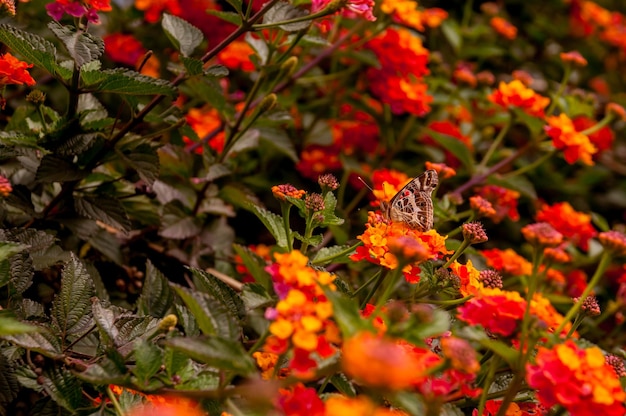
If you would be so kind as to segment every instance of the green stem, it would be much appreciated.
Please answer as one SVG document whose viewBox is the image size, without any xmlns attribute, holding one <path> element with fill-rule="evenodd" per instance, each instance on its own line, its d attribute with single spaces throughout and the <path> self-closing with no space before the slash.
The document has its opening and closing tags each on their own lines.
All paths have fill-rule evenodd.
<svg viewBox="0 0 626 416">
<path fill-rule="evenodd" d="M 611 255 L 609 251 L 604 251 L 597 268 L 594 274 L 576 303 L 571 307 L 563 319 L 563 320 L 559 326 L 554 332 L 557 337 L 565 326 L 578 312 L 587 297 L 598 283 L 611 262 Z"/>
<path fill-rule="evenodd" d="M 353 298 L 357 296 L 361 292 L 379 277 L 382 272 L 382 268 L 379 268 L 377 272 L 366 282 L 362 285 L 355 291 L 352 293 L 350 297 Z"/>
<path fill-rule="evenodd" d="M 259 339 L 258 339 L 248 351 L 248 354 L 251 355 L 264 345 L 265 341 L 269 335 L 270 333 L 268 329 L 266 329 Z"/>
<path fill-rule="evenodd" d="M 513 123 L 513 117 L 511 114 L 507 123 L 500 131 L 485 154 L 478 166 L 478 170 L 481 171 L 486 167 L 494 152 L 500 145 L 510 128 Z"/>
<path fill-rule="evenodd" d="M 588 135 L 592 134 L 598 131 L 602 128 L 609 124 L 614 118 L 614 114 L 612 113 L 608 113 L 604 118 L 594 125 L 580 132 L 581 134 Z"/>
<path fill-rule="evenodd" d="M 387 284 L 383 293 L 376 303 L 376 307 L 377 311 L 385 304 L 390 297 L 398 282 L 403 275 L 402 272 L 403 265 L 399 264 L 396 269 L 392 270 L 391 275 L 389 279 L 387 279 Z"/>
<path fill-rule="evenodd" d="M 381 268 L 381 273 L 377 275 L 377 279 L 365 298 L 363 300 L 360 305 L 360 309 L 364 309 L 370 300 L 374 295 L 380 286 L 382 282 L 389 273 L 388 272 L 384 273 L 382 273 L 382 266 Z"/>
<path fill-rule="evenodd" d="M 325 257 L 323 260 L 324 263 L 332 262 L 334 259 L 339 258 L 353 251 L 358 247 L 362 245 L 363 243 L 359 241 L 359 242 L 340 251 L 329 257 Z M 317 263 L 315 259 L 311 260 L 311 264 L 316 265 Z"/>
<path fill-rule="evenodd" d="M 110 386 L 107 386 L 107 395 L 112 403 L 116 413 L 119 416 L 125 416 L 125 414 L 122 409 L 117 399 L 111 389 Z"/>
<path fill-rule="evenodd" d="M 291 208 L 291 204 L 286 201 L 282 201 L 280 202 L 283 221 L 283 225 L 284 225 L 287 242 L 287 248 L 290 253 L 293 249 L 293 245 L 292 232 L 290 226 L 289 217 Z"/>
<path fill-rule="evenodd" d="M 499 364 L 499 358 L 495 355 L 490 361 L 490 362 L 485 379 L 481 383 L 483 390 L 481 396 L 479 400 L 478 410 L 477 414 L 482 416 L 485 405 L 489 391 L 489 388 L 495 378 L 496 371 Z"/>
<path fill-rule="evenodd" d="M 450 258 L 450 259 L 441 267 L 445 269 L 449 267 L 455 260 L 459 258 L 466 248 L 470 246 L 471 242 L 467 239 L 464 239 L 460 246 Z"/>
<path fill-rule="evenodd" d="M 554 96 L 553 96 L 550 104 L 548 108 L 545 113 L 546 117 L 552 115 L 553 112 L 557 104 L 558 99 L 560 98 L 564 91 L 567 83 L 570 77 L 572 69 L 572 64 L 566 65 L 564 74 L 558 89 Z"/>
<path fill-rule="evenodd" d="M 503 178 L 512 178 L 520 175 L 529 171 L 533 170 L 551 157 L 556 153 L 556 149 L 553 149 L 542 156 L 536 160 L 529 164 L 527 164 L 520 168 L 516 170 L 503 175 L 502 174 Z"/>
<path fill-rule="evenodd" d="M 528 333 L 531 314 L 530 312 L 532 299 L 537 288 L 539 278 L 538 273 L 540 265 L 543 259 L 543 249 L 539 246 L 534 246 L 532 269 L 529 279 L 526 297 L 526 307 L 522 322 L 522 329 L 520 349 L 523 351 L 527 347 L 529 335 Z M 524 354 L 520 354 L 520 360 L 524 358 Z M 522 365 L 522 362 L 520 361 L 520 366 Z"/>
<path fill-rule="evenodd" d="M 307 209 L 305 228 L 302 244 L 300 250 L 302 253 L 306 255 L 306 251 L 308 247 L 308 242 L 312 235 L 313 229 L 316 227 L 313 227 L 313 216 L 315 213 Z"/>
</svg>

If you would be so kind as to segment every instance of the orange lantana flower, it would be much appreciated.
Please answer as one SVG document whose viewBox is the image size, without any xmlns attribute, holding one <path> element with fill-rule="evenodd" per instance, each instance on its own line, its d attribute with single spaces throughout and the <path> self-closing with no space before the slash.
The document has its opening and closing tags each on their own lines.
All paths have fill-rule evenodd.
<svg viewBox="0 0 626 416">
<path fill-rule="evenodd" d="M 471 325 L 482 325 L 489 333 L 505 336 L 510 336 L 515 332 L 519 324 L 523 318 L 526 307 L 526 301 L 522 298 L 518 292 L 506 291 L 495 288 L 485 288 L 474 297 L 458 308 L 458 318 L 463 321 Z"/>
<path fill-rule="evenodd" d="M 496 16 L 491 18 L 490 23 L 491 27 L 499 34 L 508 40 L 512 40 L 516 38 L 517 34 L 517 28 L 505 19 L 501 17 Z"/>
<path fill-rule="evenodd" d="M 441 364 L 442 359 L 430 350 L 412 345 L 404 341 L 391 340 L 383 336 L 379 336 L 369 332 L 360 332 L 345 341 L 343 346 L 342 363 L 343 368 L 346 373 L 360 382 L 373 387 L 380 387 L 393 390 L 402 390 L 416 385 L 426 377 L 430 369 Z"/>
<path fill-rule="evenodd" d="M 536 390 L 539 401 L 547 408 L 557 405 L 564 407 L 572 416 L 590 416 L 594 415 L 613 416 L 623 416 L 626 395 L 613 368 L 605 362 L 605 358 L 600 348 L 594 346 L 587 349 L 580 348 L 573 341 L 568 341 L 563 344 L 559 344 L 551 348 L 539 347 L 535 360 L 535 364 L 528 364 L 526 368 L 527 372 L 526 378 L 529 385 Z"/>
<path fill-rule="evenodd" d="M 565 159 L 570 165 L 579 160 L 583 163 L 589 165 L 594 165 L 592 157 L 598 150 L 591 142 L 588 136 L 577 131 L 576 127 L 570 118 L 566 114 L 562 113 L 557 116 L 552 116 L 547 118 L 548 125 L 544 127 L 545 131 L 552 139 L 553 144 L 556 149 L 563 150 Z"/>
<path fill-rule="evenodd" d="M 567 202 L 561 202 L 550 206 L 546 204 L 542 206 L 536 216 L 537 221 L 541 221 L 549 223 L 552 227 L 570 241 L 584 250 L 588 249 L 589 240 L 595 236 L 597 232 L 591 223 L 591 215 L 577 211 Z"/>
<path fill-rule="evenodd" d="M 515 276 L 528 275 L 532 272 L 532 266 L 530 262 L 511 249 L 507 249 L 503 250 L 499 249 L 489 249 L 479 252 L 486 258 L 488 266 L 502 273 Z"/>
<path fill-rule="evenodd" d="M 27 62 L 21 61 L 9 53 L 7 52 L 0 56 L 0 86 L 12 84 L 19 85 L 25 84 L 28 85 L 34 85 L 35 81 L 28 72 L 27 69 L 33 67 L 33 64 L 28 64 Z"/>
<path fill-rule="evenodd" d="M 508 83 L 500 82 L 498 89 L 487 97 L 490 101 L 504 108 L 517 107 L 521 109 L 532 116 L 539 117 L 544 117 L 544 111 L 549 103 L 549 98 L 541 96 L 531 89 L 524 85 L 521 81 L 516 79 Z"/>
</svg>

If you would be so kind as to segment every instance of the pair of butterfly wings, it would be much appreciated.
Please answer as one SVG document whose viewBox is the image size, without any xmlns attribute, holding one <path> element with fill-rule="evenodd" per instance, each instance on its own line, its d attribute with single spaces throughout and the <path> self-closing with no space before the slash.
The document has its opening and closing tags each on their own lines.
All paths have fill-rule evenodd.
<svg viewBox="0 0 626 416">
<path fill-rule="evenodd" d="M 381 202 L 381 207 L 386 217 L 393 222 L 401 222 L 406 224 L 411 228 L 423 232 L 430 230 L 433 226 L 433 205 L 431 194 L 438 184 L 438 176 L 436 171 L 432 170 L 428 170 L 412 180 L 406 185 L 388 202 Z"/>
</svg>

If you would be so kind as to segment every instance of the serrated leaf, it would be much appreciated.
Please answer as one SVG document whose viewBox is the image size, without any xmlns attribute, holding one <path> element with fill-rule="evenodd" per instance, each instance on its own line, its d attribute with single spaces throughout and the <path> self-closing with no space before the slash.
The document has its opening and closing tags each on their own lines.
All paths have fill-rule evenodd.
<svg viewBox="0 0 626 416">
<path fill-rule="evenodd" d="M 71 335 L 81 335 L 91 326 L 92 320 L 92 311 L 91 298 L 95 293 L 93 284 L 87 271 L 83 263 L 73 254 L 69 262 L 65 264 L 62 274 L 60 292 L 54 297 L 51 313 L 53 324 L 60 332 L 63 339 Z"/>
<path fill-rule="evenodd" d="M 100 221 L 122 231 L 128 231 L 131 226 L 130 222 L 122 206 L 118 200 L 114 198 L 110 198 L 85 196 L 75 198 L 74 203 L 75 208 L 78 213 L 88 218 Z"/>
<path fill-rule="evenodd" d="M 330 382 L 337 390 L 343 394 L 348 397 L 356 397 L 356 390 L 352 384 L 346 376 L 342 373 L 338 373 L 331 376 Z"/>
<path fill-rule="evenodd" d="M 123 373 L 114 362 L 107 357 L 95 364 L 90 364 L 85 371 L 76 374 L 78 378 L 92 384 L 97 386 L 102 385 L 107 385 L 112 384 L 123 385 L 129 382 L 130 378 L 130 374 Z"/>
<path fill-rule="evenodd" d="M 198 235 L 201 231 L 201 227 L 197 218 L 188 216 L 183 212 L 172 204 L 165 205 L 162 221 L 162 227 L 159 231 L 159 235 L 166 238 L 177 239 L 186 239 Z"/>
<path fill-rule="evenodd" d="M 312 264 L 318 266 L 323 266 L 327 265 L 331 263 L 345 263 L 350 261 L 349 256 L 354 252 L 356 248 L 362 244 L 360 242 L 356 244 L 351 246 L 346 245 L 326 247 L 321 248 L 316 254 L 311 261 Z"/>
<path fill-rule="evenodd" d="M 10 342 L 23 348 L 28 349 L 48 357 L 56 359 L 62 357 L 60 341 L 57 335 L 52 333 L 48 328 L 38 325 L 32 325 L 37 328 L 37 332 L 30 332 L 13 335 L 5 336 L 3 338 Z"/>
<path fill-rule="evenodd" d="M 92 305 L 92 311 L 94 319 L 100 333 L 100 337 L 103 344 L 107 346 L 115 346 L 115 341 L 119 337 L 119 332 L 115 324 L 115 312 L 111 309 L 105 307 L 101 301 L 95 300 Z"/>
<path fill-rule="evenodd" d="M 21 229 L 16 229 L 6 230 L 6 235 L 9 240 L 16 241 L 29 246 L 27 250 L 33 261 L 33 266 L 36 271 L 41 270 L 52 265 L 69 259 L 68 254 L 61 249 L 58 245 L 54 244 L 56 240 L 54 236 L 41 230 L 29 229 Z"/>
<path fill-rule="evenodd" d="M 201 77 L 195 77 L 187 80 L 185 84 L 186 87 L 185 92 L 194 96 L 196 96 L 207 102 L 221 114 L 229 113 L 233 113 L 232 109 L 229 106 L 227 101 L 217 80 L 209 77 L 199 78 Z"/>
<path fill-rule="evenodd" d="M 235 318 L 226 307 L 219 301 L 209 294 L 193 291 L 178 285 L 172 284 L 172 286 L 188 308 L 195 319 L 202 333 L 206 335 L 213 335 L 234 340 L 239 338 L 241 330 Z"/>
<path fill-rule="evenodd" d="M 186 71 L 189 76 L 193 76 L 203 74 L 204 71 L 203 66 L 203 62 L 199 59 L 192 58 L 181 56 L 180 59 L 184 66 Z"/>
<path fill-rule="evenodd" d="M 281 22 L 303 17 L 309 15 L 308 11 L 298 8 L 287 2 L 279 1 L 263 16 L 263 24 L 276 24 Z M 293 32 L 307 29 L 311 23 L 310 19 L 302 22 L 290 23 L 282 24 L 277 26 L 288 32 Z"/>
<path fill-rule="evenodd" d="M 265 270 L 267 263 L 266 261 L 246 247 L 236 244 L 232 246 L 236 252 L 241 258 L 245 266 L 257 283 L 268 289 L 271 287 L 271 279 L 269 275 Z"/>
<path fill-rule="evenodd" d="M 242 19 L 240 15 L 236 13 L 232 12 L 216 10 L 207 10 L 207 13 L 211 15 L 215 16 L 229 23 L 231 23 L 238 26 L 242 24 Z"/>
<path fill-rule="evenodd" d="M 36 173 L 35 180 L 39 182 L 49 183 L 54 182 L 63 182 L 79 180 L 87 176 L 88 172 L 82 171 L 78 166 L 64 158 L 51 154 L 46 154 L 42 159 Z"/>
<path fill-rule="evenodd" d="M 184 56 L 190 56 L 193 52 L 200 44 L 204 39 L 204 35 L 199 29 L 183 19 L 179 17 L 164 13 L 161 24 L 167 36 L 181 53 Z"/>
<path fill-rule="evenodd" d="M 96 60 L 104 53 L 104 42 L 102 39 L 82 30 L 78 31 L 73 26 L 65 26 L 53 20 L 47 24 L 49 28 L 64 44 L 70 55 L 79 69 L 85 64 Z"/>
<path fill-rule="evenodd" d="M 28 253 L 18 253 L 10 258 L 9 262 L 10 266 L 11 286 L 10 291 L 16 293 L 21 294 L 31 286 L 34 275 L 34 270 L 32 258 Z"/>
<path fill-rule="evenodd" d="M 0 242 L 0 262 L 8 259 L 15 254 L 19 253 L 30 247 L 26 245 L 14 242 L 10 242 L 4 241 L 6 242 Z"/>
<path fill-rule="evenodd" d="M 155 375 L 159 370 L 163 362 L 163 355 L 160 349 L 155 344 L 140 340 L 135 342 L 133 352 L 134 350 L 135 366 L 133 369 L 133 374 L 137 377 L 140 384 L 147 386 L 151 377 Z"/>
<path fill-rule="evenodd" d="M 34 135 L 29 135 L 25 133 L 17 131 L 2 131 L 0 134 L 0 144 L 9 147 L 23 147 L 41 150 L 43 149 L 37 145 L 38 138 Z"/>
<path fill-rule="evenodd" d="M 253 204 L 249 203 L 243 206 L 246 208 L 257 216 L 276 240 L 277 245 L 282 248 L 287 248 L 287 237 L 282 217 L 279 216 L 263 208 Z"/>
<path fill-rule="evenodd" d="M 228 76 L 229 75 L 229 71 L 227 67 L 223 65 L 217 64 L 218 65 L 213 65 L 207 68 L 204 72 L 205 75 L 209 77 L 219 78 L 223 78 Z"/>
<path fill-rule="evenodd" d="M 340 225 L 344 223 L 343 219 L 336 216 L 335 213 L 335 209 L 337 204 L 337 200 L 332 192 L 328 192 L 325 196 L 324 201 L 324 210 L 321 211 L 323 218 L 321 225 L 325 226 L 332 225 Z"/>
<path fill-rule="evenodd" d="M 126 163 L 132 168 L 136 170 L 138 174 L 144 181 L 150 185 L 152 185 L 159 175 L 160 163 L 158 155 L 155 149 L 148 144 L 144 143 L 136 147 L 129 152 L 121 152 L 119 153 L 124 161 Z"/>
<path fill-rule="evenodd" d="M 43 388 L 54 400 L 57 404 L 70 411 L 74 412 L 77 408 L 81 407 L 82 401 L 82 390 L 79 381 L 70 371 L 55 366 L 46 369 L 43 375 L 44 377 Z"/>
<path fill-rule="evenodd" d="M 228 371 L 244 376 L 252 374 L 256 372 L 256 365 L 249 355 L 248 355 L 239 342 L 216 337 L 212 337 L 200 339 L 185 337 L 179 337 L 166 340 L 165 345 L 176 350 L 184 353 L 191 358 L 199 362 L 204 363 L 221 370 Z"/>
<path fill-rule="evenodd" d="M 146 275 L 142 291 L 137 303 L 137 309 L 140 313 L 153 316 L 159 318 L 164 317 L 171 305 L 173 300 L 173 294 L 169 286 L 169 283 L 165 276 L 148 260 L 146 266 Z"/>
<path fill-rule="evenodd" d="M 0 414 L 5 415 L 7 406 L 17 397 L 20 387 L 13 367 L 4 355 L 5 354 L 0 354 Z"/>
<path fill-rule="evenodd" d="M 116 344 L 121 346 L 118 352 L 125 354 L 130 352 L 133 347 L 133 343 L 135 339 L 146 339 L 153 335 L 157 331 L 160 320 L 149 316 L 144 317 L 130 316 L 121 316 L 116 319 L 115 324 L 118 330 L 118 336 L 116 340 Z"/>
<path fill-rule="evenodd" d="M 469 169 L 471 169 L 474 163 L 471 153 L 466 144 L 457 139 L 457 138 L 428 129 L 428 135 L 436 142 L 451 153 L 460 160 L 463 165 Z"/>
<path fill-rule="evenodd" d="M 176 89 L 170 82 L 163 80 L 143 75 L 135 71 L 121 68 L 98 71 L 83 71 L 81 74 L 85 86 L 94 92 L 107 92 L 130 96 L 143 95 L 159 95 L 173 96 L 177 93 Z"/>
<path fill-rule="evenodd" d="M 88 133 L 84 134 L 80 134 L 72 136 L 65 140 L 54 148 L 54 153 L 64 156 L 70 156 L 79 155 L 88 150 L 95 145 L 100 137 L 100 135 L 96 133 Z"/>
<path fill-rule="evenodd" d="M 9 47 L 13 51 L 22 56 L 24 60 L 35 65 L 45 69 L 53 75 L 57 73 L 59 67 L 56 63 L 56 48 L 52 43 L 37 35 L 16 28 L 6 24 L 0 24 L 0 41 Z"/>
<path fill-rule="evenodd" d="M 245 309 L 244 304 L 237 292 L 236 292 L 228 285 L 208 272 L 199 269 L 191 268 L 193 279 L 193 283 L 198 290 L 211 295 L 229 309 L 231 315 L 243 319 L 245 316 Z"/>
</svg>

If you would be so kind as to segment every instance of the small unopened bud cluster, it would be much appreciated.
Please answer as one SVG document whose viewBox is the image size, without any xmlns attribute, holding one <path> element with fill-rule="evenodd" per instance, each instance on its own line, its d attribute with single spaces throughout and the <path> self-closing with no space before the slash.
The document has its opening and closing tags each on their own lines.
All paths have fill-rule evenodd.
<svg viewBox="0 0 626 416">
<path fill-rule="evenodd" d="M 318 182 L 323 191 L 332 191 L 336 190 L 339 186 L 339 183 L 336 177 L 332 174 L 324 174 L 320 176 L 319 175 Z"/>
<path fill-rule="evenodd" d="M 626 256 L 626 235 L 618 231 L 612 230 L 608 231 L 599 233 L 598 238 L 600 242 L 607 250 L 612 252 L 617 255 Z"/>
<path fill-rule="evenodd" d="M 459 276 L 447 269 L 440 268 L 435 271 L 435 277 L 438 283 L 439 281 L 439 286 L 450 287 L 456 290 L 459 290 L 461 286 L 461 280 Z"/>
<path fill-rule="evenodd" d="M 277 199 L 284 200 L 286 196 L 297 199 L 301 199 L 307 192 L 303 190 L 299 190 L 290 184 L 283 184 L 279 185 L 276 185 L 271 188 L 272 192 Z"/>
<path fill-rule="evenodd" d="M 316 212 L 324 210 L 325 206 L 324 199 L 321 194 L 313 193 L 306 196 L 305 201 L 305 207 L 311 211 Z"/>
<path fill-rule="evenodd" d="M 478 222 L 472 222 L 470 223 L 466 223 L 462 225 L 462 232 L 465 239 L 474 244 L 482 243 L 488 241 L 487 235 L 482 224 Z"/>
<path fill-rule="evenodd" d="M 42 91 L 38 90 L 33 90 L 27 95 L 26 100 L 36 105 L 40 105 L 44 103 L 46 96 Z"/>
<path fill-rule="evenodd" d="M 471 209 L 477 213 L 481 217 L 491 217 L 496 215 L 496 212 L 492 204 L 481 196 L 471 196 L 470 199 L 470 205 Z"/>
<path fill-rule="evenodd" d="M 615 355 L 610 354 L 605 357 L 605 362 L 613 368 L 616 374 L 619 378 L 626 377 L 626 367 L 625 369 L 624 363 L 622 359 Z"/>
<path fill-rule="evenodd" d="M 546 247 L 555 247 L 559 245 L 563 242 L 563 235 L 554 229 L 549 223 L 543 222 L 530 224 L 522 228 L 522 233 L 527 241 L 531 244 Z"/>
<path fill-rule="evenodd" d="M 588 316 L 596 316 L 600 315 L 601 311 L 596 296 L 587 296 L 581 306 L 581 310 Z M 578 302 L 579 298 L 573 298 L 574 302 Z"/>
<path fill-rule="evenodd" d="M 489 288 L 496 289 L 494 288 L 500 289 L 503 287 L 503 283 L 501 275 L 495 270 L 491 269 L 487 269 L 480 272 L 479 277 L 484 287 Z"/>
<path fill-rule="evenodd" d="M 548 247 L 544 249 L 544 255 L 547 260 L 557 263 L 568 263 L 572 261 L 572 257 L 561 247 L 551 248 L 553 247 Z"/>
</svg>

